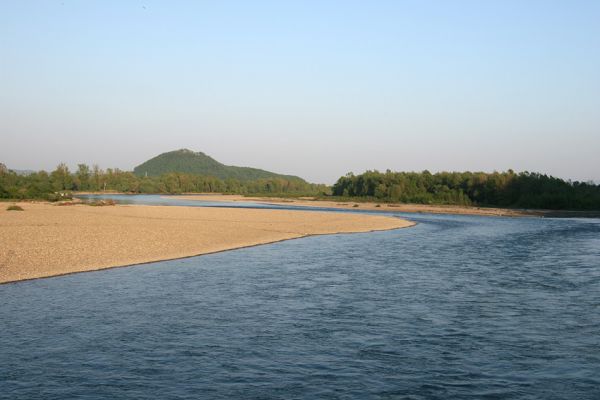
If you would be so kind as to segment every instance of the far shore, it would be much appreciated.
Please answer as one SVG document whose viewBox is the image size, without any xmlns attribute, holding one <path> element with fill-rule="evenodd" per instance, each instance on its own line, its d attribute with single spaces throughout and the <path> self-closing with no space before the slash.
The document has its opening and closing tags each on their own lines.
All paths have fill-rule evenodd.
<svg viewBox="0 0 600 400">
<path fill-rule="evenodd" d="M 4 283 L 180 258 L 223 251 L 315 235 L 367 232 L 405 228 L 415 223 L 394 217 L 326 212 L 190 207 L 120 205 L 96 207 L 80 204 L 65 205 L 29 202 L 16 203 L 25 211 L 7 211 L 5 207 L 0 208 L 0 283 Z"/>
<path fill-rule="evenodd" d="M 211 194 L 184 194 L 185 198 L 189 200 L 219 201 L 240 202 L 254 202 L 264 204 L 282 204 L 305 207 L 320 207 L 338 209 L 345 209 L 390 212 L 422 213 L 443 214 L 453 214 L 520 217 L 543 216 L 543 211 L 535 210 L 521 210 L 497 208 L 474 207 L 445 205 L 426 205 L 420 204 L 386 203 L 343 201 L 333 201 L 310 198 L 287 198 L 265 197 L 247 197 L 239 195 Z M 181 198 L 181 195 L 171 195 L 170 198 Z"/>
<path fill-rule="evenodd" d="M 184 196 L 190 200 L 220 201 L 229 202 L 254 202 L 264 204 L 287 204 L 302 207 L 318 207 L 340 209 L 348 209 L 387 212 L 472 215 L 504 217 L 536 217 L 559 218 L 600 218 L 600 210 L 594 211 L 562 210 L 505 208 L 432 204 L 417 204 L 362 201 L 362 199 L 338 201 L 311 197 L 288 198 L 282 197 L 254 196 L 214 193 L 183 193 L 177 195 L 161 194 L 165 197 L 180 198 Z M 76 192 L 76 194 L 87 195 L 85 194 L 106 195 L 116 194 L 123 195 L 134 195 L 138 193 L 128 193 L 112 191 L 104 192 Z"/>
</svg>

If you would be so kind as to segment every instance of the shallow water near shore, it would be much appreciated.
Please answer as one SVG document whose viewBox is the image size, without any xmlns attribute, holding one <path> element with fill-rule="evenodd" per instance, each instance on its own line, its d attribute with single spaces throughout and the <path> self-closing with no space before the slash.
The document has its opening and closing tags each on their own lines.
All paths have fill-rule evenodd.
<svg viewBox="0 0 600 400">
<path fill-rule="evenodd" d="M 312 237 L 197 257 L 18 283 L 0 286 L 0 398 L 5 399 L 124 399 L 269 398 L 418 399 L 446 398 L 595 399 L 600 397 L 600 219 L 497 218 L 468 216 L 401 214 L 419 223 L 414 228 L 372 233 Z"/>
<path fill-rule="evenodd" d="M 318 206 L 312 207 L 307 207 L 281 203 L 264 203 L 249 201 L 221 201 L 201 200 L 193 199 L 203 195 L 195 195 L 191 196 L 185 195 L 171 195 L 167 196 L 157 195 L 152 195 L 104 194 L 88 194 L 75 196 L 85 202 L 91 202 L 99 200 L 113 200 L 119 204 L 134 205 L 176 206 L 207 207 L 232 208 L 273 209 L 284 210 L 307 210 L 320 211 L 324 210 L 341 211 L 341 210 Z"/>
</svg>

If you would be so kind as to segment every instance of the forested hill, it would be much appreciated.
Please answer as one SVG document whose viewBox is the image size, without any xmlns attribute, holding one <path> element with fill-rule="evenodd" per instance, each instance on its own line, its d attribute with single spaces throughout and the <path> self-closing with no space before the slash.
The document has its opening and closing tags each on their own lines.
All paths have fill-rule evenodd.
<svg viewBox="0 0 600 400">
<path fill-rule="evenodd" d="M 201 152 L 196 152 L 186 149 L 182 149 L 174 151 L 163 153 L 139 165 L 134 168 L 134 174 L 141 177 L 146 176 L 159 176 L 164 174 L 173 172 L 197 175 L 210 176 L 224 180 L 229 179 L 235 179 L 241 181 L 249 181 L 261 179 L 267 179 L 280 178 L 288 180 L 296 180 L 304 182 L 303 179 L 295 176 L 283 175 L 259 169 L 246 167 L 229 166 L 221 163 Z"/>
</svg>

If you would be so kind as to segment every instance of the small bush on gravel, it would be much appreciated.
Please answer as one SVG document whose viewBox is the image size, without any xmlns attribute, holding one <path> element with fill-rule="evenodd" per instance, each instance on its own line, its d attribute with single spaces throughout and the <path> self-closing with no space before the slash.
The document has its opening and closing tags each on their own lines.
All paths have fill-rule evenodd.
<svg viewBox="0 0 600 400">
<path fill-rule="evenodd" d="M 17 205 L 11 205 L 6 209 L 9 211 L 23 211 L 25 210 L 21 207 Z"/>
<path fill-rule="evenodd" d="M 104 200 L 100 200 L 87 203 L 85 203 L 91 206 L 113 206 L 117 203 L 114 200 L 110 199 L 106 199 Z"/>
</svg>

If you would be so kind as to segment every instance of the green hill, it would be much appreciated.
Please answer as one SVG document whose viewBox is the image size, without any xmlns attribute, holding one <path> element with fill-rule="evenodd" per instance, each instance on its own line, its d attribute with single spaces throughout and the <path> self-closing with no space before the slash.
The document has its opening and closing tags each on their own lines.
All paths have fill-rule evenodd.
<svg viewBox="0 0 600 400">
<path fill-rule="evenodd" d="M 304 182 L 304 180 L 298 177 L 289 175 L 283 175 L 255 168 L 231 166 L 225 165 L 217 161 L 201 152 L 196 152 L 186 149 L 183 149 L 174 151 L 163 153 L 135 167 L 133 173 L 138 176 L 158 176 L 165 173 L 174 172 L 211 176 L 224 180 L 232 178 L 241 181 L 247 181 L 260 179 L 277 178 L 281 178 L 291 180 L 296 180 Z"/>
</svg>

